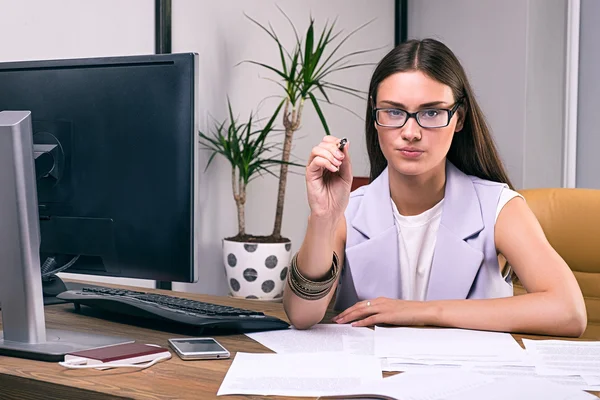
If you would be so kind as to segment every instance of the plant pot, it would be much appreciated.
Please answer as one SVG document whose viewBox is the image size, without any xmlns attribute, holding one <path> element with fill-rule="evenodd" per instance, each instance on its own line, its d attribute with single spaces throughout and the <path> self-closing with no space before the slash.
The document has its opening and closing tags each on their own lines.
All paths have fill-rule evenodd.
<svg viewBox="0 0 600 400">
<path fill-rule="evenodd" d="M 291 242 L 277 243 L 269 243 L 241 242 L 223 239 L 223 251 L 224 263 L 229 289 L 232 296 L 242 298 L 273 301 L 282 298 L 285 283 L 291 258 Z"/>
</svg>

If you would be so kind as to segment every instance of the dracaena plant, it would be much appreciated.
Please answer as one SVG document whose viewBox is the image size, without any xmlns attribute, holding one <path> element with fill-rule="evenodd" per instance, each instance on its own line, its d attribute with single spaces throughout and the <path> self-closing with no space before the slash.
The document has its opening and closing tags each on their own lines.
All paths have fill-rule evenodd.
<svg viewBox="0 0 600 400">
<path fill-rule="evenodd" d="M 345 36 L 340 37 L 342 31 L 334 31 L 336 22 L 326 23 L 320 33 L 315 31 L 315 21 L 311 16 L 309 25 L 304 35 L 300 37 L 292 21 L 283 11 L 279 9 L 289 23 L 295 35 L 295 42 L 291 50 L 286 49 L 271 25 L 267 27 L 247 15 L 250 20 L 270 36 L 276 44 L 281 65 L 276 67 L 253 60 L 242 61 L 257 65 L 275 75 L 273 80 L 283 92 L 281 98 L 273 117 L 278 115 L 283 105 L 283 126 L 285 130 L 282 149 L 276 210 L 272 238 L 276 241 L 282 240 L 281 229 L 290 155 L 294 133 L 300 129 L 305 102 L 308 100 L 316 112 L 326 134 L 330 134 L 326 116 L 321 106 L 322 103 L 332 104 L 329 94 L 334 91 L 364 99 L 365 92 L 331 81 L 332 77 L 336 72 L 374 64 L 353 61 L 359 55 L 377 50 L 371 49 L 356 51 L 341 55 L 341 45 L 371 22 L 362 25 Z"/>
<path fill-rule="evenodd" d="M 286 163 L 277 156 L 279 152 L 276 144 L 265 142 L 268 135 L 275 130 L 274 123 L 279 109 L 261 129 L 252 113 L 246 122 L 240 122 L 235 118 L 230 101 L 228 99 L 228 117 L 221 122 L 216 122 L 210 132 L 199 132 L 200 142 L 204 149 L 211 151 L 206 168 L 208 168 L 216 155 L 221 155 L 230 163 L 232 170 L 231 180 L 234 199 L 237 207 L 238 221 L 238 234 L 230 239 L 244 241 L 252 240 L 253 236 L 246 234 L 245 217 L 246 189 L 248 185 L 253 179 L 266 173 L 276 175 L 271 171 L 271 167 Z M 275 155 L 269 156 L 275 151 Z"/>
</svg>

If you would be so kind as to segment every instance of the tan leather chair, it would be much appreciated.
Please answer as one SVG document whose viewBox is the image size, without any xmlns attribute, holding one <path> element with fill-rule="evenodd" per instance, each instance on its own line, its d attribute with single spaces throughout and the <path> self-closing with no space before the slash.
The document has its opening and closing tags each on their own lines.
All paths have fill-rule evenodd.
<svg viewBox="0 0 600 400">
<path fill-rule="evenodd" d="M 600 190 L 555 188 L 556 189 L 531 189 L 519 191 L 524 197 L 540 223 L 550 243 L 566 262 L 574 273 L 584 295 L 588 316 L 588 328 L 583 337 L 600 338 Z M 515 294 L 523 293 L 523 288 L 515 284 Z"/>
</svg>

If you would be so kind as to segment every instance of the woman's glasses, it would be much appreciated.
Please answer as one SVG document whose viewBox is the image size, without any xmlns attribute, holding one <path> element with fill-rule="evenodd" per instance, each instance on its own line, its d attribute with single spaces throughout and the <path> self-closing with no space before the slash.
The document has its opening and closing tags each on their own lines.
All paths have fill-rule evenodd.
<svg viewBox="0 0 600 400">
<path fill-rule="evenodd" d="M 414 118 L 421 127 L 426 128 L 440 128 L 448 126 L 452 117 L 462 102 L 461 98 L 451 109 L 435 108 L 424 109 L 413 113 L 397 108 L 374 108 L 373 112 L 376 124 L 383 127 L 400 128 L 405 125 L 409 118 Z"/>
</svg>

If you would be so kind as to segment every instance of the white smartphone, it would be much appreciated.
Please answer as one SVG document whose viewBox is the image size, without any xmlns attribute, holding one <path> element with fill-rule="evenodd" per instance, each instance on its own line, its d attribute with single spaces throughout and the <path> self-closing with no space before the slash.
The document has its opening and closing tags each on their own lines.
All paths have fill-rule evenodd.
<svg viewBox="0 0 600 400">
<path fill-rule="evenodd" d="M 169 344 L 182 360 L 187 360 L 218 359 L 230 358 L 230 353 L 219 343 L 213 338 L 207 337 L 205 338 L 184 338 L 168 339 Z"/>
</svg>

